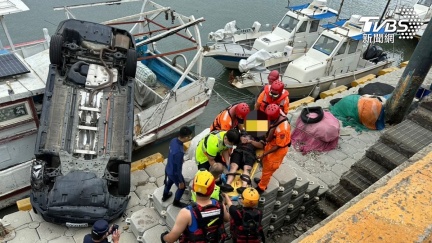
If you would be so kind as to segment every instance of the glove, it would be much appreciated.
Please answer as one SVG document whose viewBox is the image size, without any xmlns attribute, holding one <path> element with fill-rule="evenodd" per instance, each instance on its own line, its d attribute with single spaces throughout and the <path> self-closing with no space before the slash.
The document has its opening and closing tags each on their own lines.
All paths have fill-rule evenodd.
<svg viewBox="0 0 432 243">
<path fill-rule="evenodd" d="M 165 235 L 166 235 L 170 232 L 166 231 L 162 233 L 160 237 L 162 243 L 165 243 L 165 240 L 163 239 Z"/>
</svg>

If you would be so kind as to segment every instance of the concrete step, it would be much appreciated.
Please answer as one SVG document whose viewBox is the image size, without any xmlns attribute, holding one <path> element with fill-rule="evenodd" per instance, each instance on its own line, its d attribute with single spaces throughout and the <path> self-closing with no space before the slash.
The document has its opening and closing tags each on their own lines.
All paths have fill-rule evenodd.
<svg viewBox="0 0 432 243">
<path fill-rule="evenodd" d="M 342 185 L 338 183 L 333 188 L 326 192 L 326 199 L 334 204 L 339 207 L 343 206 L 345 204 L 353 198 L 356 196 L 351 193 L 351 192 L 345 189 Z"/>
<path fill-rule="evenodd" d="M 407 118 L 414 121 L 430 131 L 432 131 L 432 112 L 428 106 L 424 107 L 421 104 L 417 109 L 412 112 L 411 112 Z"/>
<path fill-rule="evenodd" d="M 430 95 L 426 97 L 421 101 L 419 106 L 428 110 L 431 112 L 432 112 L 432 96 Z"/>
<path fill-rule="evenodd" d="M 346 189 L 352 193 L 352 194 L 357 195 L 366 189 L 371 185 L 374 183 L 372 182 L 358 172 L 352 169 L 350 169 L 350 170 L 343 174 L 340 180 L 340 184 Z"/>
<path fill-rule="evenodd" d="M 316 214 L 321 218 L 324 219 L 326 218 L 335 212 L 339 207 L 334 204 L 325 198 L 324 198 L 317 203 L 317 207 L 315 209 Z"/>
<path fill-rule="evenodd" d="M 392 170 L 401 164 L 408 159 L 408 158 L 394 149 L 383 143 L 379 141 L 378 142 L 371 146 L 366 152 L 366 157 L 370 158 L 371 160 L 375 161 L 381 165 L 382 166 L 391 171 Z"/>
<path fill-rule="evenodd" d="M 382 166 L 381 165 L 365 156 L 362 157 L 362 158 L 353 164 L 351 168 L 354 169 L 372 182 L 375 182 L 386 175 L 390 170 L 387 169 Z"/>
<path fill-rule="evenodd" d="M 428 145 L 432 142 L 432 132 L 425 128 L 410 120 L 405 120 L 397 125 L 387 130 L 381 137 L 381 141 L 401 153 L 406 157 L 410 157 Z"/>
</svg>

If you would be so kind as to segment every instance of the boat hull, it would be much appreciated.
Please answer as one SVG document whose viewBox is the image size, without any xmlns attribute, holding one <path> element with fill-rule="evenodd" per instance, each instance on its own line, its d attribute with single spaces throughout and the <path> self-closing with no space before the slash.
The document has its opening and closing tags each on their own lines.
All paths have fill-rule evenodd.
<svg viewBox="0 0 432 243">
<path fill-rule="evenodd" d="M 332 76 L 323 78 L 319 83 L 320 90 L 321 92 L 325 91 L 329 89 L 332 82 L 336 82 L 336 86 L 344 85 L 350 87 L 352 81 L 370 74 L 376 74 L 382 69 L 390 66 L 392 62 L 383 62 L 365 69 L 354 72 L 338 75 L 334 77 Z M 301 84 L 295 85 L 285 84 L 286 89 L 289 91 L 289 96 L 292 100 L 304 98 L 308 96 L 311 96 L 316 85 L 316 82 L 305 84 Z M 262 85 L 250 86 L 246 88 L 249 92 L 258 95 L 261 90 Z"/>
<path fill-rule="evenodd" d="M 226 68 L 229 69 L 233 69 L 238 70 L 238 67 L 240 60 L 245 59 L 247 59 L 250 55 L 245 56 L 241 56 L 225 53 L 227 54 L 218 54 L 206 55 L 206 57 L 212 57 Z"/>
</svg>

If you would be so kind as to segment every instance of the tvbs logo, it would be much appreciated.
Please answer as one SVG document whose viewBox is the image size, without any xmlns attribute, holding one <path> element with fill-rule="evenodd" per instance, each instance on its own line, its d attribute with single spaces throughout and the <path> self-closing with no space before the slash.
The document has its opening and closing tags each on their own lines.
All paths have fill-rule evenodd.
<svg viewBox="0 0 432 243">
<path fill-rule="evenodd" d="M 390 18 L 386 19 L 381 23 L 379 25 L 377 24 L 379 19 L 378 17 L 362 17 L 358 20 L 363 23 L 364 23 L 363 30 L 366 33 L 378 34 L 379 33 L 398 34 L 400 39 L 412 39 L 416 32 L 420 29 L 422 24 L 421 20 L 414 10 L 413 8 L 401 8 L 396 11 L 394 16 L 397 16 L 397 18 Z"/>
</svg>

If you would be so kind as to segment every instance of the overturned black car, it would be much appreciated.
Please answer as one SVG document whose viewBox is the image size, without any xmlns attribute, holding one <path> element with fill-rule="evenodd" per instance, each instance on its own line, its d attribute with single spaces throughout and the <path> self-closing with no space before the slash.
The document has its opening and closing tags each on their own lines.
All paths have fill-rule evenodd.
<svg viewBox="0 0 432 243">
<path fill-rule="evenodd" d="M 130 167 L 132 148 L 134 107 L 133 98 L 133 82 L 135 75 L 137 60 L 134 39 L 129 32 L 109 26 L 73 19 L 60 22 L 55 35 L 52 36 L 49 53 L 51 63 L 47 80 L 40 123 L 35 150 L 35 158 L 31 171 L 31 203 L 35 212 L 40 214 L 46 221 L 73 226 L 84 226 L 100 219 L 112 220 L 122 215 L 129 201 L 130 181 Z"/>
</svg>

